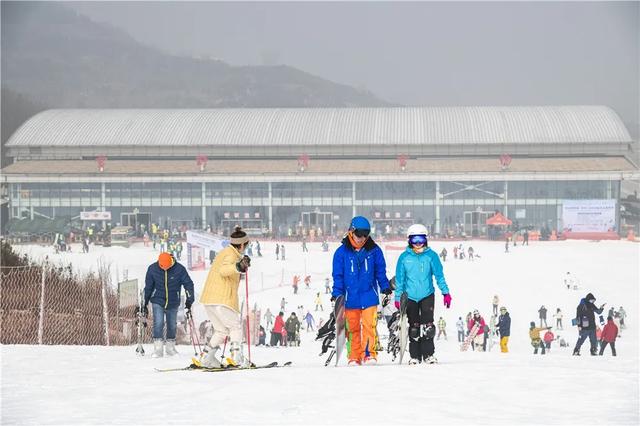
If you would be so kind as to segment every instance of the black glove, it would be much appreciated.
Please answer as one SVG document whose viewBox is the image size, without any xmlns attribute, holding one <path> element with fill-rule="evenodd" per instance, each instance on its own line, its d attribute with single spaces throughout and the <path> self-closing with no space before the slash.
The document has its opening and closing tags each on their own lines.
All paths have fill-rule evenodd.
<svg viewBox="0 0 640 426">
<path fill-rule="evenodd" d="M 144 318 L 148 317 L 148 312 L 149 314 L 148 308 L 146 303 L 142 308 L 141 311 L 142 316 L 146 317 Z"/>
<path fill-rule="evenodd" d="M 251 260 L 249 256 L 245 255 L 244 255 L 242 259 L 238 262 L 236 264 L 236 268 L 238 271 L 243 273 L 247 271 L 247 270 L 250 266 Z"/>
<path fill-rule="evenodd" d="M 336 299 L 336 297 L 335 296 L 331 296 L 330 301 L 330 302 L 334 302 Z"/>
<path fill-rule="evenodd" d="M 193 302 L 188 299 L 185 302 L 185 309 L 189 311 L 191 310 L 191 307 Z"/>
<path fill-rule="evenodd" d="M 392 293 L 392 289 L 389 287 L 387 288 L 382 290 L 381 292 L 386 295 L 390 295 Z"/>
</svg>

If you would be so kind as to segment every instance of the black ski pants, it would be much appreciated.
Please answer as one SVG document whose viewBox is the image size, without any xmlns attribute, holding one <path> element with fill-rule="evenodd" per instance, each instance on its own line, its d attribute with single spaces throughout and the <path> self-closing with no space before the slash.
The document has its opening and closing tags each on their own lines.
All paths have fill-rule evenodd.
<svg viewBox="0 0 640 426">
<path fill-rule="evenodd" d="M 422 360 L 434 354 L 435 349 L 434 344 L 435 327 L 433 323 L 434 321 L 434 294 L 433 294 L 417 302 L 409 299 L 407 303 L 407 314 L 409 325 L 409 350 L 411 358 Z M 430 337 L 424 336 L 424 329 L 423 325 L 433 327 Z M 412 334 L 412 328 L 414 333 L 418 333 L 419 338 L 411 338 Z"/>
<path fill-rule="evenodd" d="M 601 341 L 599 355 L 603 355 L 604 352 L 607 345 L 610 345 L 612 351 L 612 355 L 615 356 L 616 356 L 615 342 L 611 342 Z"/>
</svg>

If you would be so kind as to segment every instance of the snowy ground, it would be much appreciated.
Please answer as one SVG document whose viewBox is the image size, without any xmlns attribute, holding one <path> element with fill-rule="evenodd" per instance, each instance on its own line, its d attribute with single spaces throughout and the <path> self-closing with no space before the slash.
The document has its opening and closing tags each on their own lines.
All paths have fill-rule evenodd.
<svg viewBox="0 0 640 426">
<path fill-rule="evenodd" d="M 445 264 L 445 273 L 453 298 L 452 309 L 444 309 L 438 292 L 435 318 L 442 315 L 448 323 L 449 340 L 435 342 L 439 365 L 423 366 L 392 365 L 389 356 L 381 354 L 378 366 L 348 367 L 324 367 L 313 332 L 303 333 L 301 348 L 252 348 L 252 358 L 256 363 L 293 361 L 293 368 L 219 373 L 184 372 L 156 373 L 154 367 L 186 366 L 193 352 L 190 347 L 180 346 L 181 356 L 171 359 L 136 358 L 133 347 L 2 346 L 2 424 L 417 424 L 592 424 L 638 424 L 640 420 L 638 318 L 640 245 L 625 241 L 531 242 L 531 246 L 515 247 L 505 254 L 503 242 L 470 242 L 482 258 L 472 262 L 449 259 Z M 309 244 L 310 253 L 302 254 L 299 244 L 287 243 L 287 262 L 276 261 L 272 243 L 262 243 L 263 258 L 254 257 L 250 277 L 250 303 L 278 312 L 280 299 L 285 295 L 289 309 L 302 305 L 311 309 L 317 291 L 323 292 L 325 311 L 330 303 L 323 290 L 324 277 L 330 276 L 331 257 L 337 243 L 331 244 L 330 253 L 322 253 L 319 244 Z M 598 303 L 626 307 L 628 327 L 617 342 L 618 358 L 612 358 L 608 348 L 603 357 L 572 357 L 570 348 L 553 347 L 550 355 L 534 356 L 528 338 L 528 323 L 537 319 L 537 311 L 543 303 L 548 309 L 549 326 L 557 306 L 564 311 L 565 331 L 557 332 L 574 345 L 578 330 L 569 325 L 577 303 L 587 292 L 594 292 Z M 455 320 L 477 307 L 488 320 L 494 293 L 508 307 L 512 318 L 510 354 L 461 352 L 455 338 Z M 147 266 L 158 254 L 148 247 L 94 249 L 85 255 L 74 245 L 74 253 L 55 255 L 50 247 L 23 246 L 18 249 L 36 256 L 64 259 L 83 269 L 95 269 L 99 258 L 117 267 L 120 278 L 126 268 L 129 278 L 143 278 Z M 294 297 L 290 286 L 292 274 L 302 274 L 312 274 L 312 289 L 302 287 Z M 566 290 L 560 282 L 567 270 L 579 277 L 580 291 Z M 206 271 L 191 273 L 198 291 L 203 285 Z M 452 256 L 453 243 L 433 242 L 432 247 L 439 252 L 444 245 Z M 203 311 L 195 308 L 196 323 L 204 319 Z M 387 251 L 391 265 L 399 253 Z"/>
</svg>

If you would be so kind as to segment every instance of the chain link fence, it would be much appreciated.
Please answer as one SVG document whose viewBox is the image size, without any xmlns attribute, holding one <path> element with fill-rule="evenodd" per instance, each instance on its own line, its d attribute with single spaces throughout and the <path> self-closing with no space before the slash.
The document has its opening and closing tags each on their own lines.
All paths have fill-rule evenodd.
<svg viewBox="0 0 640 426">
<path fill-rule="evenodd" d="M 134 306 L 120 308 L 117 291 L 111 286 L 108 268 L 102 267 L 98 273 L 82 274 L 72 270 L 70 266 L 54 265 L 48 262 L 39 265 L 32 262 L 26 257 L 19 257 L 14 254 L 8 244 L 2 241 L 2 265 L 0 265 L 0 343 L 5 344 L 91 345 L 129 345 L 136 341 L 135 319 Z M 147 327 L 145 341 L 150 341 L 151 330 Z"/>
</svg>

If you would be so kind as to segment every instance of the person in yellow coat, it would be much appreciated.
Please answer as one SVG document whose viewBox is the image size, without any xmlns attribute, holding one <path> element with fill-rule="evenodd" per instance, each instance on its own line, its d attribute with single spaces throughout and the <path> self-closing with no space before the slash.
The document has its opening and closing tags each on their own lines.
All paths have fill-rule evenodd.
<svg viewBox="0 0 640 426">
<path fill-rule="evenodd" d="M 214 328 L 214 333 L 205 347 L 201 362 L 204 367 L 217 368 L 222 366 L 215 355 L 228 337 L 230 342 L 229 346 L 231 363 L 237 366 L 245 366 L 245 361 L 241 350 L 242 334 L 242 322 L 239 305 L 238 289 L 242 274 L 246 272 L 250 265 L 250 257 L 243 254 L 250 241 L 246 233 L 237 227 L 230 237 L 230 245 L 219 252 L 215 258 L 207 277 L 199 302 L 204 305 L 205 310 Z"/>
</svg>

